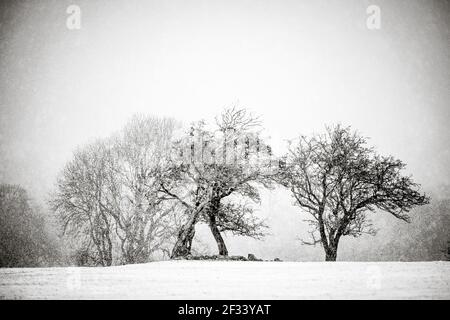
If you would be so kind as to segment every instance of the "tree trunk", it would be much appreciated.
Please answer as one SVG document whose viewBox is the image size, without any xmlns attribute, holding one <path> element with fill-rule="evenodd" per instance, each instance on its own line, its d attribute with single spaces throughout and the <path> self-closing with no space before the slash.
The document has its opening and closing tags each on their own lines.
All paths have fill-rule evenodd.
<svg viewBox="0 0 450 320">
<path fill-rule="evenodd" d="M 104 233 L 104 237 L 106 240 L 105 254 L 106 266 L 111 266 L 113 261 L 112 254 L 112 242 L 110 238 L 109 229 L 106 229 Z"/>
<path fill-rule="evenodd" d="M 173 259 L 179 257 L 184 257 L 190 254 L 191 253 L 192 241 L 195 234 L 195 224 L 184 226 L 183 226 L 178 235 L 178 238 L 176 243 L 175 244 L 171 254 L 171 259 Z"/>
<path fill-rule="evenodd" d="M 336 261 L 337 256 L 337 252 L 330 249 L 326 253 L 326 259 L 324 260 L 329 261 Z"/>
<path fill-rule="evenodd" d="M 171 259 L 179 257 L 185 257 L 191 253 L 192 241 L 194 237 L 195 233 L 195 225 L 198 218 L 199 212 L 195 212 L 195 213 L 181 229 L 178 235 L 178 237 L 171 254 Z"/>
<path fill-rule="evenodd" d="M 226 256 L 228 256 L 228 251 L 226 247 L 225 243 L 217 226 L 216 216 L 217 217 L 219 213 L 219 212 L 221 197 L 216 197 L 212 199 L 211 200 L 208 209 L 208 213 L 209 223 L 210 229 L 213 235 L 218 247 L 219 255 Z"/>
<path fill-rule="evenodd" d="M 105 253 L 104 257 L 105 261 L 105 266 L 111 266 L 112 264 L 112 247 L 109 243 L 106 249 L 105 248 Z"/>
<path fill-rule="evenodd" d="M 326 250 L 325 249 L 326 257 L 325 261 L 336 261 L 337 257 L 338 241 L 336 240 L 334 241 L 330 241 Z"/>
<path fill-rule="evenodd" d="M 228 251 L 227 249 L 224 241 L 217 226 L 215 216 L 210 214 L 209 219 L 209 223 L 210 229 L 217 243 L 219 252 L 219 255 L 226 256 L 228 256 Z"/>
</svg>

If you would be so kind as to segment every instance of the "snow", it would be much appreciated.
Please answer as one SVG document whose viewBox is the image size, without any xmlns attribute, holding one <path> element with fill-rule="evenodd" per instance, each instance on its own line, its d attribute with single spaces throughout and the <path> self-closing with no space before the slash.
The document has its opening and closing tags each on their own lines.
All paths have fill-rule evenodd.
<svg viewBox="0 0 450 320">
<path fill-rule="evenodd" d="M 0 298 L 7 299 L 450 299 L 450 262 L 253 262 L 229 261 L 164 261 L 137 265 L 118 266 L 103 268 L 22 268 L 0 269 Z"/>
</svg>

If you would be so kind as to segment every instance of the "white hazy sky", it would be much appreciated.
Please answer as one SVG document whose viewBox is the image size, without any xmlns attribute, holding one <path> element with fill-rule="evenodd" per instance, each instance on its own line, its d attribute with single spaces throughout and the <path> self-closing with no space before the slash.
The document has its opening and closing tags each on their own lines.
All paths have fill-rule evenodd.
<svg viewBox="0 0 450 320">
<path fill-rule="evenodd" d="M 161 1 L 95 1 L 29 0 L 25 1 L 1 1 L 0 9 L 0 181 L 23 184 L 38 201 L 43 201 L 52 187 L 56 176 L 77 146 L 118 129 L 136 112 L 175 117 L 187 123 L 202 118 L 211 118 L 224 107 L 237 101 L 261 116 L 268 134 L 276 146 L 282 146 L 283 139 L 322 130 L 324 125 L 339 122 L 352 126 L 370 139 L 380 152 L 394 155 L 407 163 L 409 172 L 430 192 L 448 183 L 450 175 L 449 39 L 450 4 L 446 1 L 366 1 L 356 0 L 336 1 L 270 1 L 266 0 L 216 1 L 181 0 Z M 288 195 L 271 195 L 266 197 L 261 210 L 268 216 L 275 213 L 284 215 L 283 224 L 298 214 Z M 381 7 L 381 30 L 368 30 L 366 8 L 372 3 Z M 81 7 L 81 30 L 68 30 L 66 9 L 71 3 Z M 288 240 L 296 236 L 295 223 L 290 231 L 280 237 Z M 233 248 L 244 248 L 248 241 Z"/>
</svg>

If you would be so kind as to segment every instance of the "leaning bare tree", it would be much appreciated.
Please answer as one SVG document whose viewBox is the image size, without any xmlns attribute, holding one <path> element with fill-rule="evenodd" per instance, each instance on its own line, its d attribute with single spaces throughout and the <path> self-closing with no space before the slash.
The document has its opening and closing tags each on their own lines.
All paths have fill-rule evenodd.
<svg viewBox="0 0 450 320">
<path fill-rule="evenodd" d="M 339 240 L 344 236 L 350 236 L 357 237 L 364 233 L 373 234 L 375 233 L 367 216 L 368 212 L 377 209 L 388 212 L 397 218 L 409 222 L 408 212 L 416 206 L 423 205 L 429 203 L 429 198 L 419 192 L 419 185 L 413 182 L 411 177 L 402 175 L 401 170 L 406 166 L 403 162 L 390 156 L 379 156 L 373 148 L 367 146 L 367 140 L 348 127 L 336 126 L 328 127 L 324 134 L 315 135 L 310 138 L 301 137 L 295 145 L 291 147 L 286 158 L 286 168 L 280 173 L 280 182 L 289 189 L 295 199 L 295 203 L 313 217 L 308 221 L 313 229 L 310 233 L 312 240 L 304 244 L 321 244 L 324 249 L 327 261 L 336 261 Z"/>
<path fill-rule="evenodd" d="M 186 139 L 181 139 L 176 147 L 182 155 L 182 161 L 177 165 L 173 166 L 168 177 L 161 185 L 161 191 L 169 197 L 178 200 L 185 209 L 185 222 L 179 231 L 177 242 L 172 252 L 172 258 L 189 255 L 195 231 L 195 226 L 200 220 L 207 223 L 217 243 L 220 255 L 228 255 L 228 251 L 221 233 L 229 231 L 233 233 L 257 238 L 263 235 L 264 224 L 254 216 L 251 206 L 244 206 L 229 202 L 245 199 L 249 199 L 256 203 L 260 200 L 257 185 L 269 187 L 271 181 L 267 176 L 268 163 L 257 162 L 258 158 L 263 155 L 262 149 L 267 147 L 259 140 L 256 130 L 260 122 L 243 109 L 232 108 L 225 110 L 212 128 L 207 128 L 203 121 L 193 125 Z"/>
<path fill-rule="evenodd" d="M 270 147 L 263 142 L 259 135 L 260 125 L 259 119 L 253 116 L 247 110 L 234 107 L 225 110 L 216 120 L 216 132 L 212 134 L 213 139 L 208 139 L 212 151 L 221 155 L 222 160 L 213 162 L 209 172 L 210 180 L 214 181 L 210 201 L 204 216 L 218 245 L 219 255 L 228 255 L 228 251 L 221 233 L 230 232 L 234 234 L 256 238 L 261 238 L 264 234 L 265 223 L 254 216 L 253 207 L 246 204 L 244 200 L 249 200 L 255 203 L 260 203 L 259 186 L 271 188 L 271 178 Z M 199 132 L 200 136 L 205 133 Z"/>
</svg>

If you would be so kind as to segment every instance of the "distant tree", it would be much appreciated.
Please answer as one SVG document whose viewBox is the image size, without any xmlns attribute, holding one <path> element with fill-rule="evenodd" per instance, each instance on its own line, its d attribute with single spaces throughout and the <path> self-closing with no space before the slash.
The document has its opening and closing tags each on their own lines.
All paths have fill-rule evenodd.
<svg viewBox="0 0 450 320">
<path fill-rule="evenodd" d="M 270 187 L 271 181 L 268 177 L 268 163 L 264 163 L 260 157 L 264 156 L 263 147 L 266 151 L 268 146 L 264 145 L 259 138 L 256 130 L 260 123 L 245 110 L 235 108 L 225 109 L 212 128 L 208 128 L 204 122 L 194 124 L 187 136 L 179 140 L 175 148 L 182 157 L 181 161 L 171 167 L 170 173 L 161 185 L 161 191 L 168 196 L 178 200 L 185 208 L 185 222 L 179 230 L 177 241 L 172 251 L 172 258 L 190 254 L 196 223 L 203 221 L 207 223 L 217 243 L 219 254 L 224 256 L 228 255 L 228 250 L 221 233 L 229 231 L 233 233 L 257 238 L 262 236 L 265 225 L 253 215 L 253 210 L 251 206 L 237 205 L 236 201 L 248 199 L 254 202 L 260 202 L 258 186 Z M 249 144 L 254 141 L 253 147 Z"/>
<path fill-rule="evenodd" d="M 410 223 L 403 223 L 403 220 L 396 221 L 389 216 L 381 217 L 374 217 L 373 225 L 377 230 L 377 237 L 374 239 L 365 236 L 360 239 L 348 239 L 340 252 L 340 256 L 344 259 L 354 259 L 362 261 L 427 261 L 446 260 L 445 255 L 447 251 L 447 243 L 450 233 L 450 200 L 448 196 L 440 191 L 430 190 L 430 197 L 433 199 L 429 205 L 419 207 L 414 210 L 414 214 L 409 215 L 411 219 Z"/>
<path fill-rule="evenodd" d="M 380 254 L 387 257 L 393 257 L 405 261 L 426 261 L 445 260 L 448 249 L 450 233 L 450 199 L 443 194 L 433 193 L 432 195 L 433 201 L 427 206 L 419 209 L 415 211 L 415 215 L 411 217 L 411 224 L 402 228 L 392 228 L 391 233 L 386 233 L 385 245 L 380 248 Z"/>
<path fill-rule="evenodd" d="M 60 258 L 60 252 L 55 238 L 52 237 L 48 229 L 48 222 L 43 215 L 39 208 L 30 199 L 25 189 L 17 185 L 4 184 L 0 184 L 0 267 L 28 267 L 51 266 L 58 263 Z"/>
<path fill-rule="evenodd" d="M 406 166 L 403 162 L 390 156 L 386 157 L 378 155 L 373 148 L 367 147 L 367 140 L 347 127 L 338 125 L 328 128 L 324 134 L 317 134 L 309 138 L 302 136 L 297 143 L 290 147 L 286 160 L 286 167 L 280 174 L 280 182 L 290 190 L 294 198 L 296 204 L 311 215 L 312 219 L 307 220 L 312 228 L 311 234 L 312 240 L 303 242 L 307 244 L 322 244 L 327 261 L 336 261 L 339 240 L 344 236 L 350 236 L 357 237 L 364 233 L 374 234 L 375 232 L 367 216 L 368 212 L 378 209 L 388 212 L 397 218 L 409 222 L 408 212 L 414 207 L 429 203 L 429 198 L 418 191 L 419 185 L 413 182 L 411 177 L 402 175 L 401 170 Z"/>
</svg>

